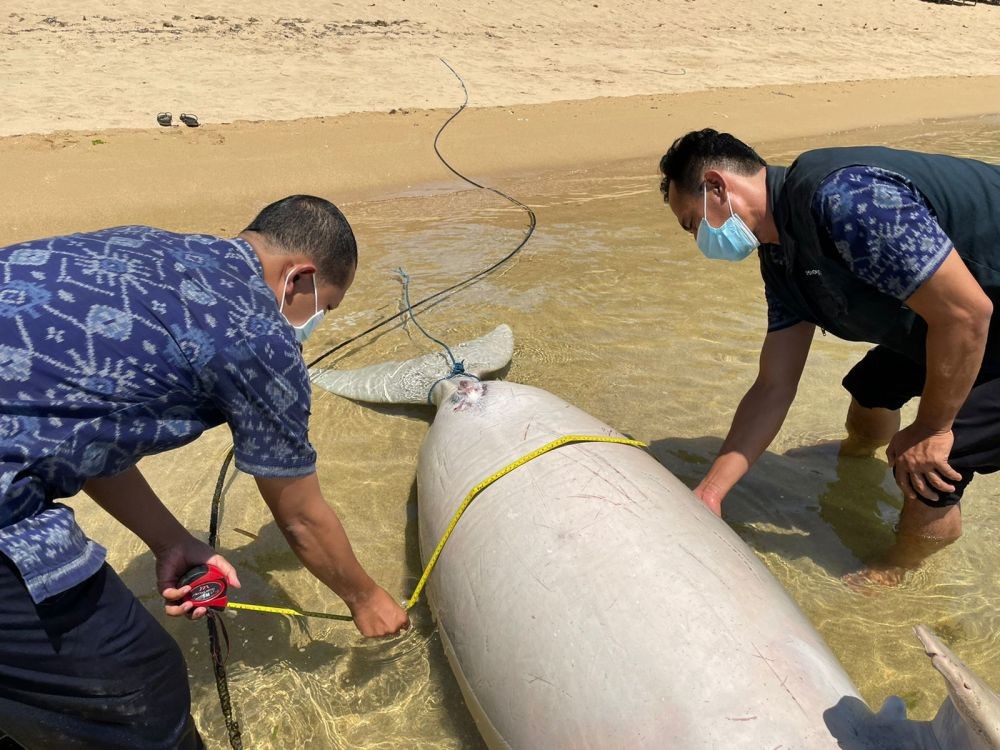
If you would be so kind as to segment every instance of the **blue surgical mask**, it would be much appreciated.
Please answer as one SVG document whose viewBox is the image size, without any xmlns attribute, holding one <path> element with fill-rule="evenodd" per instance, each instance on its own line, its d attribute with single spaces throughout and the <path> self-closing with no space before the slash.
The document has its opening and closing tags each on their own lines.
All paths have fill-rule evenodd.
<svg viewBox="0 0 1000 750">
<path fill-rule="evenodd" d="M 708 190 L 707 185 L 703 188 L 705 204 L 705 211 L 696 236 L 696 241 L 699 248 L 707 258 L 734 261 L 740 261 L 749 256 L 759 245 L 759 241 L 739 216 L 732 210 L 731 199 L 728 199 L 731 216 L 718 228 L 711 227 L 707 219 L 707 194 Z"/>
<path fill-rule="evenodd" d="M 305 342 L 322 321 L 326 311 L 318 308 L 318 293 L 316 287 L 315 276 L 313 273 L 312 277 L 314 288 L 315 311 L 313 315 L 303 323 L 299 325 L 295 325 L 288 321 L 294 330 L 297 341 L 301 344 Z M 284 290 L 287 286 L 288 281 L 295 272 L 296 268 L 293 268 L 286 277 L 282 290 L 282 296 L 279 308 L 279 313 L 282 312 L 284 303 Z"/>
</svg>

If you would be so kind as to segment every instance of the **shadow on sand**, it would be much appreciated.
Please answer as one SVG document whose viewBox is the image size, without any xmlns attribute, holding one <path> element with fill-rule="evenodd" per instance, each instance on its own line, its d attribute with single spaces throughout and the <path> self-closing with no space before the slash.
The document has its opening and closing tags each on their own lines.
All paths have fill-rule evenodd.
<svg viewBox="0 0 1000 750">
<path fill-rule="evenodd" d="M 885 462 L 876 458 L 838 456 L 839 442 L 828 442 L 792 450 L 783 455 L 765 452 L 747 476 L 731 491 L 726 500 L 723 517 L 752 548 L 763 553 L 774 553 L 787 560 L 809 558 L 835 578 L 878 562 L 891 546 L 895 537 L 894 528 L 902 502 Z M 689 487 L 695 487 L 710 467 L 723 442 L 715 436 L 686 439 L 666 438 L 655 441 L 649 446 L 652 455 Z"/>
</svg>

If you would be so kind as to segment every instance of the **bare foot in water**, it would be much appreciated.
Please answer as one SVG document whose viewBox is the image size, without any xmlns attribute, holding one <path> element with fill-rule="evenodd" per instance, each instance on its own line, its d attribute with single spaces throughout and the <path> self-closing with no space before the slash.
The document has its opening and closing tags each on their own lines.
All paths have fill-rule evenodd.
<svg viewBox="0 0 1000 750">
<path fill-rule="evenodd" d="M 889 566 L 877 568 L 873 567 L 846 574 L 841 578 L 849 588 L 858 593 L 869 595 L 874 595 L 878 588 L 886 588 L 898 586 L 902 583 L 909 569 L 901 566 Z"/>
</svg>

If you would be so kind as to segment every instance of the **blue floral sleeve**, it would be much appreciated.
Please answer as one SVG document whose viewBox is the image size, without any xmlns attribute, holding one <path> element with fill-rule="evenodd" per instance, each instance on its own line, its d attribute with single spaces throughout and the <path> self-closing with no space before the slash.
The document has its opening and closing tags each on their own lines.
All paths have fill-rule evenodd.
<svg viewBox="0 0 1000 750">
<path fill-rule="evenodd" d="M 211 373 L 210 388 L 232 431 L 236 466 L 243 472 L 260 477 L 294 477 L 307 475 L 315 471 L 316 453 L 308 439 L 308 425 L 311 394 L 307 372 L 302 357 L 290 336 L 276 333 L 255 339 L 246 339 L 235 343 L 221 355 L 216 365 L 208 367 L 203 374 Z"/>
<path fill-rule="evenodd" d="M 815 194 L 812 207 L 815 220 L 825 232 L 848 267 L 863 281 L 900 300 L 906 300 L 933 274 L 953 249 L 952 243 L 915 187 L 904 176 L 875 167 L 853 166 L 839 170 L 826 178 Z"/>
</svg>

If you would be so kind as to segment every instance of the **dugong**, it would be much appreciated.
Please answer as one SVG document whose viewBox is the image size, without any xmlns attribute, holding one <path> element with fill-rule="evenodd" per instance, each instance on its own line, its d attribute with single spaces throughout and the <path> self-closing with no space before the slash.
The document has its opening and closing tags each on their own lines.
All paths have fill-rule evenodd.
<svg viewBox="0 0 1000 750">
<path fill-rule="evenodd" d="M 908 721 L 901 701 L 891 698 L 877 715 L 872 713 L 816 630 L 750 548 L 664 467 L 641 448 L 614 443 L 576 442 L 542 454 L 497 479 L 479 494 L 460 518 L 429 579 L 428 598 L 451 666 L 480 731 L 490 748 L 544 749 L 767 750 L 1000 750 L 1000 699 L 923 627 L 918 631 L 925 648 L 951 691 L 934 722 Z M 567 435 L 623 437 L 609 426 L 543 389 L 513 382 L 479 379 L 506 366 L 513 353 L 513 334 L 505 325 L 482 338 L 453 350 L 466 374 L 440 354 L 353 371 L 322 370 L 312 373 L 316 385 L 352 399 L 388 403 L 434 403 L 437 412 L 420 451 L 417 473 L 420 549 L 425 564 L 471 489 L 540 447 Z"/>
</svg>

